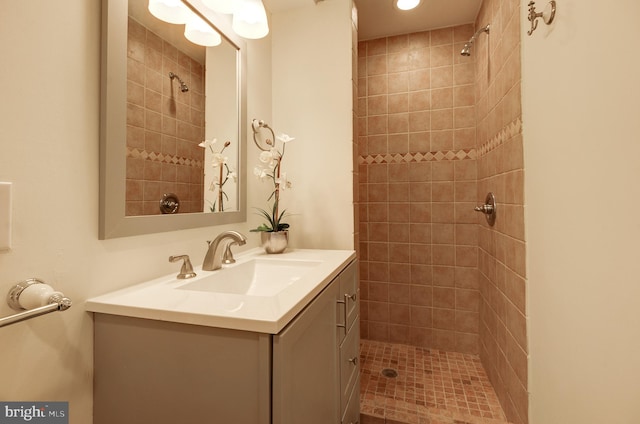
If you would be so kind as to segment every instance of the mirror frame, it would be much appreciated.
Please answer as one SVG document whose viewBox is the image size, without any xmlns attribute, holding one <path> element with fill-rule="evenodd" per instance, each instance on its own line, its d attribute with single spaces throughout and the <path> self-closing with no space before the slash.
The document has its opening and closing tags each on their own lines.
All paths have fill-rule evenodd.
<svg viewBox="0 0 640 424">
<path fill-rule="evenodd" d="M 246 221 L 246 152 L 247 148 L 246 107 L 246 43 L 234 34 L 229 23 L 224 18 L 213 13 L 203 13 L 202 5 L 199 0 L 182 1 L 189 7 L 207 21 L 233 46 L 237 48 L 237 76 L 239 155 L 238 172 L 238 211 L 134 216 L 125 216 L 126 176 L 126 115 L 127 35 L 128 1 L 118 0 L 102 0 L 101 59 L 101 96 L 99 182 L 100 195 L 99 210 L 99 240 L 210 226 L 221 225 Z"/>
</svg>

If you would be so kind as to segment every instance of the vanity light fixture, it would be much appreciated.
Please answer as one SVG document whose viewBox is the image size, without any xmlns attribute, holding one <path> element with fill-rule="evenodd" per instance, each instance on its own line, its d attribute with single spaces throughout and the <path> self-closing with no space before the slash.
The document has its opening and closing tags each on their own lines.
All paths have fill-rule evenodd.
<svg viewBox="0 0 640 424">
<path fill-rule="evenodd" d="M 166 22 L 174 24 L 185 24 L 192 13 L 181 0 L 149 0 L 148 9 L 151 14 L 157 18 Z"/>
<path fill-rule="evenodd" d="M 265 37 L 269 32 L 267 17 L 265 9 L 262 0 L 235 0 L 237 3 L 233 12 L 232 28 L 240 37 L 251 39 L 257 39 Z"/>
<path fill-rule="evenodd" d="M 269 32 L 267 15 L 262 0 L 202 0 L 205 6 L 218 13 L 233 14 L 232 23 L 232 30 L 241 37 L 249 39 L 257 39 L 265 37 Z M 181 0 L 149 0 L 148 8 L 153 16 L 166 22 L 174 24 L 186 24 L 185 37 L 193 43 L 205 46 L 214 46 L 221 43 L 221 37 L 200 17 L 195 13 Z"/>
<path fill-rule="evenodd" d="M 192 15 L 186 23 L 185 26 L 184 36 L 193 43 L 203 46 L 216 46 L 221 44 L 222 40 L 220 34 L 218 33 L 200 17 L 192 13 Z"/>
<path fill-rule="evenodd" d="M 401 10 L 409 10 L 413 9 L 419 5 L 421 1 L 422 0 L 394 0 L 395 4 L 396 7 Z"/>
</svg>

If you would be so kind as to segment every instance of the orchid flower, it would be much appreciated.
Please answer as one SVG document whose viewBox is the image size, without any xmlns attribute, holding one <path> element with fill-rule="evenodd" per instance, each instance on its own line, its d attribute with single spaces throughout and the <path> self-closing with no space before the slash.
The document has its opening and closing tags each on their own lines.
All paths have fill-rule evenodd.
<svg viewBox="0 0 640 424">
<path fill-rule="evenodd" d="M 223 154 L 218 153 L 214 153 L 212 156 L 212 165 L 215 169 L 216 168 L 226 163 L 228 159 L 228 157 L 221 155 Z"/>
<path fill-rule="evenodd" d="M 289 135 L 283 133 L 275 137 L 278 139 L 278 140 L 284 143 L 288 143 L 290 141 L 294 140 L 295 138 L 289 136 Z"/>
<path fill-rule="evenodd" d="M 274 232 L 289 229 L 289 225 L 281 220 L 285 217 L 285 210 L 280 210 L 280 192 L 292 186 L 285 173 L 282 168 L 282 162 L 285 151 L 285 144 L 295 139 L 283 133 L 274 138 L 281 143 L 280 150 L 276 147 L 276 143 L 268 138 L 264 143 L 268 146 L 265 150 L 262 146 L 259 156 L 260 165 L 254 168 L 254 174 L 262 180 L 269 179 L 273 184 L 273 190 L 267 200 L 268 203 L 273 201 L 272 207 L 268 210 L 258 208 L 258 214 L 267 220 L 267 222 L 250 231 Z"/>
<path fill-rule="evenodd" d="M 262 151 L 259 156 L 259 160 L 264 163 L 269 163 L 269 164 L 273 161 L 274 157 L 272 151 L 268 150 L 270 151 Z"/>
<path fill-rule="evenodd" d="M 217 139 L 215 138 L 211 140 L 205 140 L 198 144 L 198 146 L 210 150 L 211 154 L 211 165 L 218 175 L 214 179 L 209 186 L 209 190 L 212 191 L 217 192 L 217 201 L 213 202 L 211 209 L 212 212 L 216 210 L 216 203 L 217 205 L 218 211 L 223 211 L 224 207 L 223 203 L 225 198 L 229 198 L 222 188 L 226 182 L 231 177 L 235 182 L 238 176 L 227 166 L 228 157 L 222 154 L 225 149 L 231 145 L 231 141 L 226 141 L 221 147 L 214 149 L 217 143 Z"/>
<path fill-rule="evenodd" d="M 207 148 L 207 147 L 211 148 L 216 144 L 217 140 L 215 137 L 214 139 L 210 140 L 205 140 L 197 145 L 200 147 Z"/>
<path fill-rule="evenodd" d="M 284 190 L 288 188 L 291 188 L 292 184 L 291 183 L 287 178 L 286 172 L 282 172 L 279 178 L 276 178 L 275 182 L 278 184 L 280 189 Z"/>
<path fill-rule="evenodd" d="M 254 170 L 254 175 L 258 177 L 261 180 L 263 180 L 269 177 L 270 176 L 267 171 L 267 170 L 261 167 L 255 167 Z"/>
</svg>

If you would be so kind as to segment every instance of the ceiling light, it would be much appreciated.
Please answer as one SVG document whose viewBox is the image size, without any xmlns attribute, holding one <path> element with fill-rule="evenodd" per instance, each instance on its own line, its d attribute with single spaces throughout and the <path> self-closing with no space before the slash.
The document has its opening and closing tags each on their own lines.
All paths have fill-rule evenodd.
<svg viewBox="0 0 640 424">
<path fill-rule="evenodd" d="M 189 17 L 192 12 L 183 4 L 181 0 L 149 0 L 148 7 L 151 14 L 157 18 L 166 22 L 174 24 L 182 24 L 186 23 Z"/>
<path fill-rule="evenodd" d="M 410 10 L 418 6 L 419 5 L 421 0 L 395 0 L 395 4 L 398 9 L 403 10 Z"/>
<path fill-rule="evenodd" d="M 202 0 L 203 5 L 215 12 L 226 14 L 233 13 L 232 28 L 238 36 L 249 39 L 257 39 L 265 37 L 269 32 L 267 15 L 262 0 Z M 196 45 L 213 46 L 221 43 L 221 36 L 204 21 L 196 15 L 180 0 L 149 0 L 148 8 L 152 15 L 166 22 L 174 24 L 186 24 L 184 36 Z"/>
<path fill-rule="evenodd" d="M 266 36 L 269 32 L 267 17 L 266 12 L 261 0 L 236 0 L 236 5 L 233 13 L 232 28 L 239 36 L 250 39 L 257 39 Z"/>
<path fill-rule="evenodd" d="M 221 44 L 221 38 L 220 34 L 213 30 L 210 25 L 197 15 L 192 14 L 185 26 L 184 36 L 193 43 L 203 46 L 216 46 Z"/>
</svg>

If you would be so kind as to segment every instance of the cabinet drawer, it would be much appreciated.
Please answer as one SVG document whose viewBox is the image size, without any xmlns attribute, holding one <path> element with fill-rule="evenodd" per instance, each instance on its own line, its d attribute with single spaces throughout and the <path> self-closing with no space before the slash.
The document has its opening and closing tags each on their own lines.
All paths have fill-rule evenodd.
<svg viewBox="0 0 640 424">
<path fill-rule="evenodd" d="M 347 267 L 340 276 L 340 290 L 345 302 L 344 306 L 346 314 L 345 322 L 346 326 L 346 331 L 349 331 L 354 322 L 356 317 L 359 313 L 359 299 L 358 282 L 357 263 L 355 262 Z"/>
<path fill-rule="evenodd" d="M 354 325 L 347 335 L 343 343 L 340 348 L 340 381 L 341 393 L 340 410 L 343 411 L 346 407 L 353 389 L 355 387 L 359 377 L 359 364 L 360 360 L 359 355 L 359 325 Z"/>
<path fill-rule="evenodd" d="M 345 409 L 341 422 L 343 424 L 359 424 L 360 420 L 360 401 L 359 378 L 352 391 L 349 401 Z"/>
</svg>

